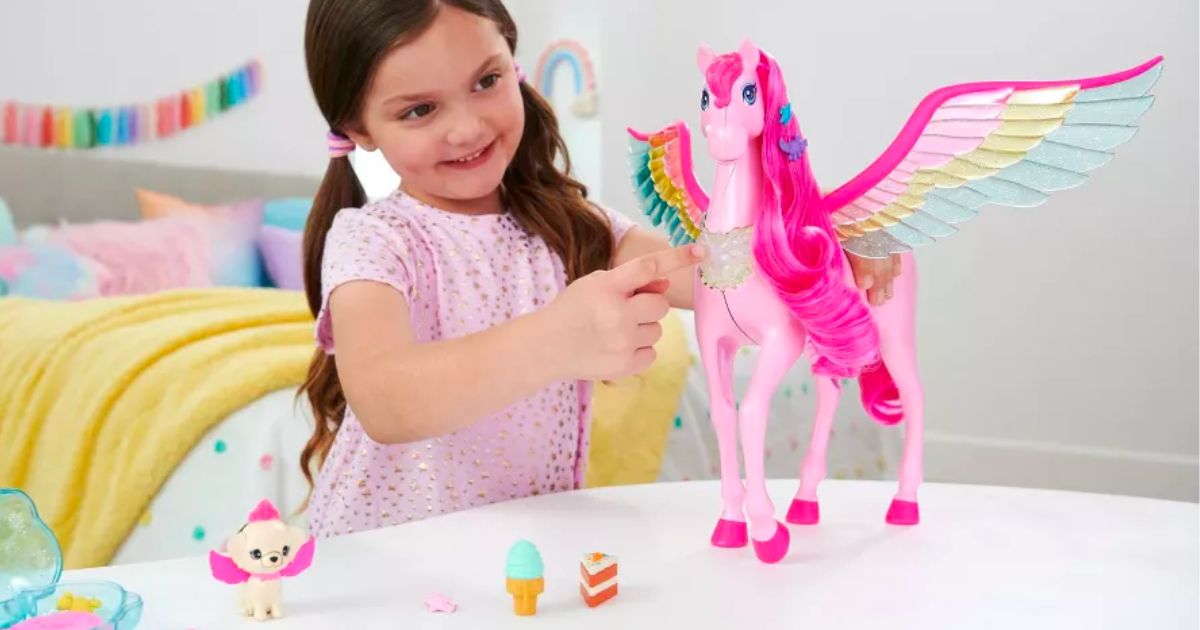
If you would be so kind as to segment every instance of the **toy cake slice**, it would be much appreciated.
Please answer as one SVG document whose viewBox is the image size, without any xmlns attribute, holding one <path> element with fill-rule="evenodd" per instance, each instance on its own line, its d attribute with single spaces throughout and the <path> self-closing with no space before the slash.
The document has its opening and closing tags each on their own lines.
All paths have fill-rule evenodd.
<svg viewBox="0 0 1200 630">
<path fill-rule="evenodd" d="M 617 576 L 618 569 L 616 557 L 601 553 L 590 553 L 584 555 L 581 564 L 581 578 L 580 593 L 588 607 L 595 607 L 617 595 L 618 591 Z"/>
</svg>

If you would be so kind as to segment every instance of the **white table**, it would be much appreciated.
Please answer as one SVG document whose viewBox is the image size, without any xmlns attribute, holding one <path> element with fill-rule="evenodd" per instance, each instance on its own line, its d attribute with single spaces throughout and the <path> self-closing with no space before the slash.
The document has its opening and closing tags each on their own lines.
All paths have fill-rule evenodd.
<svg viewBox="0 0 1200 630">
<path fill-rule="evenodd" d="M 792 526 L 792 551 L 779 565 L 762 565 L 749 549 L 712 549 L 707 540 L 717 514 L 720 493 L 715 481 L 608 488 L 513 501 L 393 528 L 319 541 L 313 569 L 284 583 L 285 619 L 269 623 L 270 629 L 553 628 L 925 628 L 1088 628 L 1197 628 L 1198 505 L 1112 496 L 1008 488 L 926 484 L 921 493 L 922 524 L 911 528 L 887 526 L 883 521 L 894 483 L 827 481 L 821 489 L 823 523 L 809 527 Z M 234 588 L 211 579 L 204 557 L 67 572 L 63 579 L 113 579 L 145 597 L 142 628 L 158 630 L 262 628 L 234 614 Z M 535 541 L 545 559 L 545 588 L 536 617 L 515 617 L 503 580 L 507 548 L 520 537 Z M 619 556 L 620 595 L 595 610 L 585 607 L 578 592 L 580 555 L 593 550 Z M 457 613 L 446 615 L 425 612 L 423 598 L 432 591 L 445 591 L 460 605 Z M 771 481 L 771 493 L 781 516 L 796 487 L 795 480 Z"/>
</svg>

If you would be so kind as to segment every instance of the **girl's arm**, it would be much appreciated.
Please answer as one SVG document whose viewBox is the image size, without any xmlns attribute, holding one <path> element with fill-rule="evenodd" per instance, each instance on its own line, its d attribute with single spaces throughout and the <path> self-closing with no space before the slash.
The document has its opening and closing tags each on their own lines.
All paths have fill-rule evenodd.
<svg viewBox="0 0 1200 630">
<path fill-rule="evenodd" d="M 450 433 L 539 390 L 559 375 L 552 361 L 538 360 L 545 352 L 535 318 L 527 315 L 470 336 L 421 344 L 414 339 L 409 308 L 403 295 L 387 285 L 367 281 L 347 283 L 333 290 L 330 299 L 338 375 L 346 397 L 368 436 L 380 443 L 406 443 Z"/>
<path fill-rule="evenodd" d="M 703 254 L 702 248 L 675 248 L 634 259 L 615 269 L 591 274 L 574 282 L 550 304 L 538 311 L 462 338 L 419 344 L 413 335 L 409 308 L 402 294 L 389 286 L 371 281 L 350 281 L 332 290 L 329 305 L 336 348 L 336 366 L 345 397 L 369 437 L 380 443 L 401 443 L 428 439 L 465 427 L 530 395 L 554 381 L 572 379 L 612 380 L 644 370 L 655 360 L 654 344 L 662 335 L 660 320 L 669 312 L 661 280 L 681 268 L 693 266 Z"/>
<path fill-rule="evenodd" d="M 670 249 L 670 245 L 666 238 L 655 232 L 639 227 L 632 227 L 617 245 L 613 263 L 616 267 L 636 258 L 656 251 Z M 676 308 L 693 309 L 693 301 L 695 266 L 691 265 L 673 272 L 668 276 L 669 286 L 665 293 L 670 306 Z"/>
</svg>

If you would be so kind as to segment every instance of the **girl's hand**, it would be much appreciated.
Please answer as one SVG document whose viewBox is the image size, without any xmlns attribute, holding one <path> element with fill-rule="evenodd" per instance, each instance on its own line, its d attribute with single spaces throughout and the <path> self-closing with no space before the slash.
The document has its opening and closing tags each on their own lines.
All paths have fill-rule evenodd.
<svg viewBox="0 0 1200 630">
<path fill-rule="evenodd" d="M 657 358 L 653 347 L 663 334 L 660 320 L 668 314 L 670 307 L 664 293 L 669 286 L 668 273 L 695 265 L 704 257 L 703 246 L 690 245 L 684 247 L 662 250 L 637 258 L 610 270 L 594 272 L 570 284 L 559 297 L 539 313 L 545 332 L 546 354 L 563 377 L 593 380 L 614 380 L 643 371 Z"/>
<path fill-rule="evenodd" d="M 893 280 L 901 274 L 901 259 L 899 254 L 893 254 L 889 258 L 879 259 L 862 258 L 853 254 L 848 253 L 848 257 L 858 289 L 866 291 L 869 305 L 880 306 L 893 297 Z"/>
</svg>

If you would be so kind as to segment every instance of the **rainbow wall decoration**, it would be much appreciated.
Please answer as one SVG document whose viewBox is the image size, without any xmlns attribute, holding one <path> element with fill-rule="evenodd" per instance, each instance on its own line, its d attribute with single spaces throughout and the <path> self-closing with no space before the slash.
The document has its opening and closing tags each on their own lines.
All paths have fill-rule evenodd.
<svg viewBox="0 0 1200 630">
<path fill-rule="evenodd" d="M 252 61 L 227 74 L 206 83 L 149 102 L 103 107 L 81 108 L 0 101 L 0 143 L 38 148 L 75 149 L 128 146 L 170 137 L 184 130 L 192 128 L 248 101 L 261 91 L 262 74 L 259 62 Z"/>
<path fill-rule="evenodd" d="M 551 43 L 540 56 L 534 80 L 534 84 L 543 95 L 550 99 L 554 81 L 554 74 L 558 68 L 564 66 L 571 69 L 573 74 L 575 99 L 571 107 L 572 112 L 581 117 L 591 117 L 596 114 L 597 98 L 595 76 L 588 53 L 578 41 L 563 39 Z"/>
</svg>

